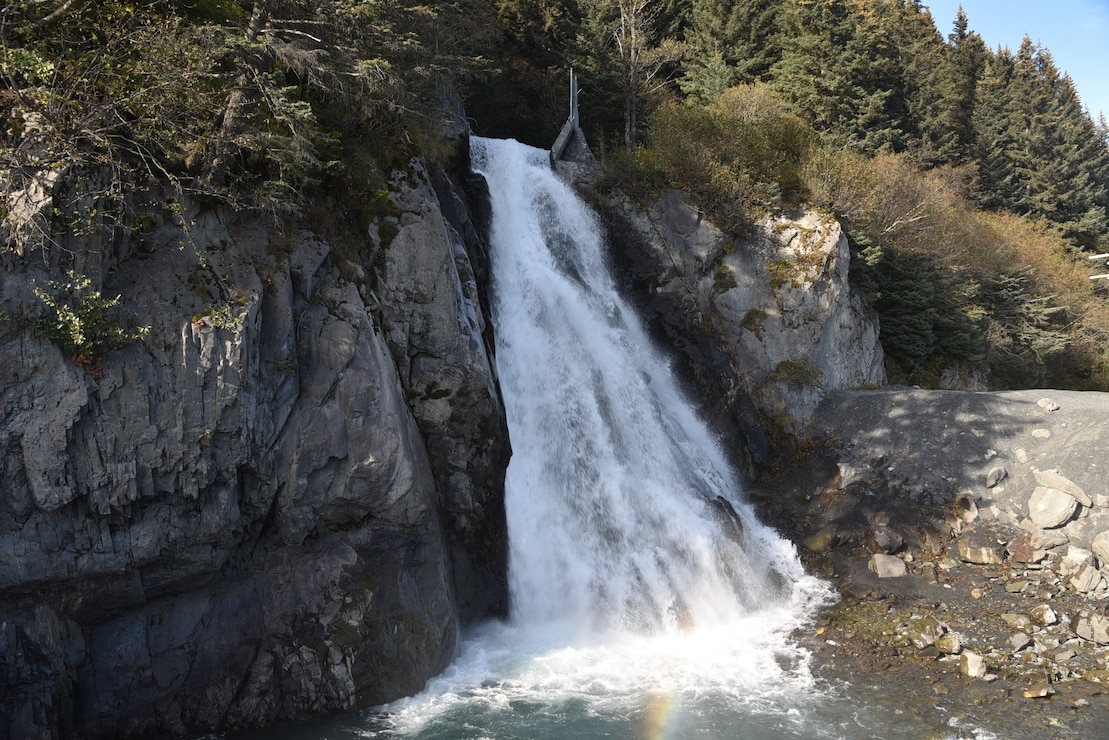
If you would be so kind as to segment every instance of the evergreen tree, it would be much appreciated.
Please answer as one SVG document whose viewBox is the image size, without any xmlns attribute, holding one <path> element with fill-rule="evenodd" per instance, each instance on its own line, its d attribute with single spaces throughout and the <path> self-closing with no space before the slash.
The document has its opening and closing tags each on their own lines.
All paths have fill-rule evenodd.
<svg viewBox="0 0 1109 740">
<path fill-rule="evenodd" d="M 901 0 L 888 6 L 883 24 L 895 48 L 896 71 L 899 77 L 896 83 L 896 90 L 901 108 L 907 148 L 920 149 L 930 127 L 934 127 L 939 118 L 940 80 L 946 68 L 945 48 L 928 11 L 914 0 Z"/>
<path fill-rule="evenodd" d="M 998 387 L 1029 387 L 1041 383 L 1045 377 L 1047 361 L 1068 347 L 1069 336 L 1060 330 L 1058 321 L 1065 308 L 1053 305 L 1050 296 L 1037 296 L 1029 292 L 1028 285 L 1030 276 L 1027 270 L 998 275 L 983 286 L 983 297 L 991 314 L 990 337 L 990 362 L 994 385 Z"/>
<path fill-rule="evenodd" d="M 872 279 L 877 286 L 874 307 L 879 314 L 881 323 L 880 338 L 885 354 L 909 377 L 922 369 L 937 349 L 937 339 L 934 328 L 937 318 L 935 302 L 936 296 L 933 265 L 926 256 L 886 249 L 874 251 L 869 260 Z"/>
<path fill-rule="evenodd" d="M 1020 130 L 1014 122 L 1014 104 L 1011 86 L 1015 70 L 1015 61 L 1010 51 L 1000 49 L 988 59 L 974 95 L 976 103 L 972 118 L 977 140 L 975 151 L 984 206 L 995 208 L 1002 208 L 1018 213 L 1027 212 L 1022 185 L 1017 176 L 1014 162 L 1017 152 Z"/>
<path fill-rule="evenodd" d="M 1071 80 L 1060 74 L 1049 52 L 1025 37 L 1016 57 L 1012 86 L 1014 123 L 1017 127 L 1018 144 L 1014 149 L 1014 172 L 1023 190 L 1023 201 L 1029 214 L 1046 219 L 1062 227 L 1066 235 L 1078 243 L 1092 246 L 1107 231 L 1105 173 L 1105 158 L 1099 155 L 1095 126 L 1082 108 Z"/>
<path fill-rule="evenodd" d="M 767 76 L 778 54 L 777 17 L 782 4 L 768 0 L 692 0 L 690 14 L 690 24 L 685 36 L 688 47 L 685 75 L 681 82 L 682 91 L 712 101 L 732 85 L 756 82 Z"/>
<path fill-rule="evenodd" d="M 843 52 L 853 35 L 854 21 L 844 0 L 816 0 L 810 3 L 790 3 L 781 12 L 782 35 L 790 40 L 771 69 L 771 87 L 778 91 L 791 107 L 819 132 L 827 134 L 840 133 L 841 122 L 850 118 L 849 84 L 846 67 L 842 62 Z"/>
<path fill-rule="evenodd" d="M 978 82 L 984 72 L 989 56 L 989 51 L 979 35 L 969 30 L 968 19 L 961 6 L 946 45 L 942 64 L 937 65 L 932 76 L 935 84 L 936 102 L 934 117 L 925 122 L 924 136 L 926 146 L 931 149 L 937 163 L 963 164 L 973 158 L 977 141 L 974 123 L 974 113 L 977 103 Z"/>
<path fill-rule="evenodd" d="M 790 40 L 771 69 L 771 86 L 778 90 L 794 109 L 835 145 L 855 146 L 867 152 L 896 151 L 904 148 L 910 124 L 899 51 L 890 31 L 895 22 L 895 6 L 880 0 L 813 0 L 791 4 L 781 11 L 782 35 Z"/>
</svg>

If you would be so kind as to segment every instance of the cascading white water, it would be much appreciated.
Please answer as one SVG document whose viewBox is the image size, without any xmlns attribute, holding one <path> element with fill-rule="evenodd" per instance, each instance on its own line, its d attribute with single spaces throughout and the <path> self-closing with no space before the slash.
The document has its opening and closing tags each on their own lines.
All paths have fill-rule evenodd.
<svg viewBox="0 0 1109 740">
<path fill-rule="evenodd" d="M 722 452 L 679 391 L 664 359 L 653 349 L 638 318 L 617 294 L 606 264 L 600 230 L 587 206 L 550 170 L 547 153 L 512 141 L 472 139 L 473 165 L 489 182 L 493 216 L 491 235 L 497 368 L 507 411 L 513 455 L 506 477 L 512 616 L 510 623 L 488 625 L 465 641 L 460 658 L 419 696 L 392 704 L 375 717 L 371 736 L 560 738 L 598 736 L 663 737 L 665 732 L 733 737 L 736 721 L 748 737 L 823 736 L 806 725 L 814 701 L 806 654 L 788 637 L 829 594 L 825 584 L 804 574 L 792 546 L 756 521 Z"/>
<path fill-rule="evenodd" d="M 662 632 L 727 623 L 792 595 L 793 582 L 803 577 L 794 558 L 786 556 L 741 504 L 738 485 L 715 441 L 679 393 L 668 367 L 652 346 L 638 318 L 617 293 L 605 261 L 600 230 L 587 206 L 549 169 L 546 153 L 514 142 L 477 139 L 473 144 L 474 167 L 488 179 L 494 214 L 491 230 L 497 365 L 506 406 L 514 454 L 505 480 L 510 544 L 510 581 L 514 620 L 530 624 L 564 620 L 580 628 Z"/>
</svg>

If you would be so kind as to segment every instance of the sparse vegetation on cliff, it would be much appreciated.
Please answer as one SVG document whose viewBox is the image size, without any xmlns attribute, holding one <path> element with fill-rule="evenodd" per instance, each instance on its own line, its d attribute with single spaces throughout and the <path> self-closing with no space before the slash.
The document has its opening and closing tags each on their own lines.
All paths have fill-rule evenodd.
<svg viewBox="0 0 1109 740">
<path fill-rule="evenodd" d="M 34 292 L 46 307 L 42 315 L 0 311 L 0 320 L 12 321 L 35 336 L 58 342 L 69 357 L 77 364 L 93 369 L 105 354 L 144 338 L 149 331 L 149 326 L 140 325 L 135 317 L 129 317 L 119 308 L 120 296 L 108 297 L 93 288 L 90 277 L 70 271 L 65 280 L 50 280 L 47 287 L 37 286 Z"/>
</svg>

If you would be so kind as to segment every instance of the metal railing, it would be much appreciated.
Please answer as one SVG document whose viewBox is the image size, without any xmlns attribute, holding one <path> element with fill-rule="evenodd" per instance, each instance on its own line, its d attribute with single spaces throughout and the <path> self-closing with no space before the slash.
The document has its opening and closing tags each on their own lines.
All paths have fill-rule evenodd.
<svg viewBox="0 0 1109 740">
<path fill-rule="evenodd" d="M 551 149 L 550 159 L 552 167 L 565 153 L 579 125 L 578 100 L 579 89 L 575 72 L 571 69 L 569 73 L 569 104 L 570 110 L 569 115 Z"/>
<path fill-rule="evenodd" d="M 1109 259 L 1109 253 L 1097 254 L 1099 255 L 1088 256 L 1087 259 L 1094 261 L 1098 260 Z M 1109 272 L 1104 274 L 1093 275 L 1088 279 L 1092 280 L 1109 279 Z"/>
</svg>

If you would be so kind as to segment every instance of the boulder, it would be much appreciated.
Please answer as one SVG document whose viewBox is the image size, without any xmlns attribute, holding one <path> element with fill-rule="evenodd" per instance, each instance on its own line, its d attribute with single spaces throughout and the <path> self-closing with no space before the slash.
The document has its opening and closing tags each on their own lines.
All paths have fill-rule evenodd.
<svg viewBox="0 0 1109 740">
<path fill-rule="evenodd" d="M 1053 569 L 1063 578 L 1070 578 L 1086 565 L 1092 565 L 1096 567 L 1097 562 L 1093 553 L 1089 550 L 1071 544 L 1067 546 L 1061 558 L 1053 565 Z"/>
<path fill-rule="evenodd" d="M 1093 562 L 1087 562 L 1078 568 L 1076 572 L 1072 574 L 1068 582 L 1071 587 L 1078 593 L 1086 594 L 1096 591 L 1104 585 L 1104 579 L 1101 573 L 1096 567 Z"/>
<path fill-rule="evenodd" d="M 833 525 L 829 525 L 822 528 L 815 533 L 806 538 L 803 542 L 805 547 L 814 552 L 822 553 L 827 552 L 835 545 L 838 536 L 836 527 Z"/>
<path fill-rule="evenodd" d="M 933 616 L 929 615 L 913 623 L 911 627 L 910 640 L 917 648 L 922 650 L 934 644 L 942 637 L 946 634 L 947 630 L 946 626 Z"/>
<path fill-rule="evenodd" d="M 1059 530 L 1046 531 L 1044 530 L 1038 530 L 1031 533 L 1029 542 L 1034 549 L 1050 550 L 1065 545 L 1070 541 L 1065 531 Z"/>
<path fill-rule="evenodd" d="M 1109 616 L 1102 614 L 1097 614 L 1087 609 L 1082 609 L 1071 619 L 1069 627 L 1071 631 L 1078 636 L 1101 645 L 1109 645 Z"/>
<path fill-rule="evenodd" d="M 1033 685 L 1023 691 L 1022 696 L 1025 698 L 1047 698 L 1051 696 L 1055 693 L 1053 688 L 1047 682 L 1041 682 Z"/>
<path fill-rule="evenodd" d="M 1003 547 L 987 534 L 970 531 L 960 537 L 957 544 L 959 556 L 963 561 L 976 564 L 999 564 L 1003 562 Z"/>
<path fill-rule="evenodd" d="M 963 649 L 962 639 L 957 634 L 948 634 L 936 640 L 935 645 L 936 649 L 941 653 L 945 655 L 954 655 L 959 654 Z"/>
<path fill-rule="evenodd" d="M 888 554 L 895 553 L 903 547 L 904 541 L 902 535 L 888 525 L 878 524 L 872 524 L 865 529 L 864 540 L 871 553 L 879 553 Z"/>
<path fill-rule="evenodd" d="M 920 527 L 917 532 L 920 549 L 927 555 L 936 556 L 941 556 L 946 548 L 946 543 L 950 535 L 942 533 L 936 528 L 928 527 Z"/>
<path fill-rule="evenodd" d="M 1028 502 L 1029 515 L 1032 521 L 1038 526 L 1045 529 L 1060 527 L 1071 519 L 1078 507 L 1079 503 L 1073 496 L 1057 489 L 1040 486 L 1035 489 Z"/>
<path fill-rule="evenodd" d="M 984 657 L 972 651 L 964 651 L 960 656 L 960 672 L 967 677 L 976 678 L 982 678 L 986 676 L 987 672 L 987 666 Z"/>
<path fill-rule="evenodd" d="M 1000 615 L 1002 620 L 1011 627 L 1021 631 L 1032 631 L 1034 624 L 1028 615 L 1012 612 L 1007 612 Z"/>
<path fill-rule="evenodd" d="M 1032 534 L 1026 533 L 1011 541 L 1006 547 L 1010 559 L 1016 563 L 1031 564 L 1042 562 L 1046 558 L 1047 551 L 1035 548 L 1032 543 Z"/>
<path fill-rule="evenodd" d="M 968 525 L 972 524 L 978 519 L 979 513 L 978 507 L 973 497 L 969 495 L 960 495 L 956 500 L 954 507 L 954 513 L 963 523 Z"/>
<path fill-rule="evenodd" d="M 1000 466 L 995 466 L 987 473 L 986 482 L 986 488 L 994 488 L 1007 477 L 1008 473 L 1004 467 Z"/>
<path fill-rule="evenodd" d="M 1091 507 L 1094 503 L 1081 486 L 1060 474 L 1055 469 L 1047 470 L 1033 469 L 1033 474 L 1037 482 L 1042 486 L 1066 493 L 1076 499 L 1082 506 Z"/>
<path fill-rule="evenodd" d="M 1109 529 L 1100 533 L 1094 537 L 1091 543 L 1091 550 L 1098 559 L 1100 563 L 1109 564 Z"/>
<path fill-rule="evenodd" d="M 1047 604 L 1040 604 L 1029 611 L 1029 618 L 1033 624 L 1040 626 L 1049 626 L 1058 622 L 1058 617 L 1052 608 Z"/>
<path fill-rule="evenodd" d="M 887 578 L 905 576 L 907 573 L 907 567 L 904 561 L 895 556 L 883 554 L 873 554 L 868 564 L 868 568 L 880 578 Z"/>
</svg>

